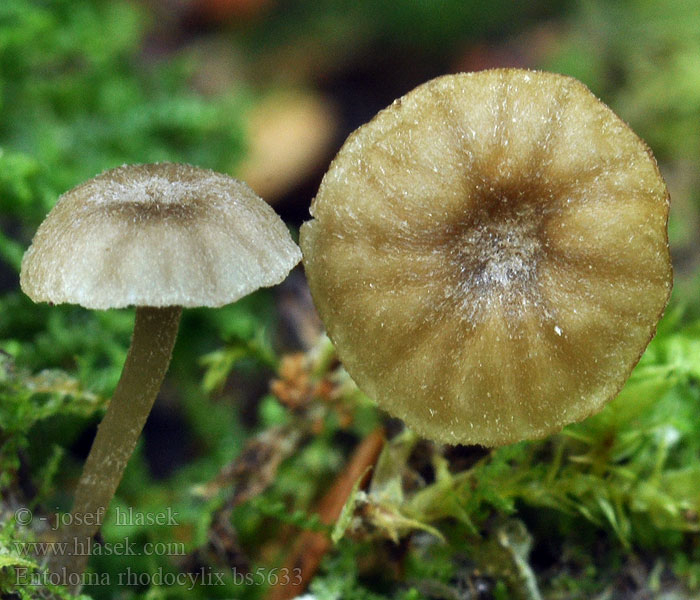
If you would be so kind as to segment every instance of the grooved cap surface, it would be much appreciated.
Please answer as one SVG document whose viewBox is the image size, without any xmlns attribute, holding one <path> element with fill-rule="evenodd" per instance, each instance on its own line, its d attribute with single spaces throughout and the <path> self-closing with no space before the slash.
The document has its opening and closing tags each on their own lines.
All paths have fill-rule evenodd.
<svg viewBox="0 0 700 600">
<path fill-rule="evenodd" d="M 412 90 L 351 135 L 333 162 L 310 209 L 314 219 L 302 226 L 301 241 L 306 272 L 315 303 L 345 367 L 364 392 L 423 436 L 444 442 L 500 445 L 547 435 L 600 410 L 621 388 L 654 333 L 670 293 L 672 278 L 667 233 L 669 195 L 648 147 L 579 81 L 560 75 L 512 68 L 441 77 Z"/>
<path fill-rule="evenodd" d="M 35 301 L 79 304 L 87 308 L 102 309 L 134 306 L 221 306 L 232 302 L 260 288 L 281 282 L 302 256 L 284 224 L 274 211 L 244 183 L 225 175 L 183 164 L 159 163 L 155 164 L 123 166 L 108 171 L 65 193 L 41 225 L 23 259 L 20 280 L 23 291 Z"/>
</svg>

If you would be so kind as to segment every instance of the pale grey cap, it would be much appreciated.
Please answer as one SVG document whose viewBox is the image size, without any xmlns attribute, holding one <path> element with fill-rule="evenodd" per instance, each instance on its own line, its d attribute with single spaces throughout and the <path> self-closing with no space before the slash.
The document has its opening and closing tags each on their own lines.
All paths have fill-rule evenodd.
<svg viewBox="0 0 700 600">
<path fill-rule="evenodd" d="M 226 175 L 184 164 L 159 163 L 143 165 L 127 165 L 110 170 L 66 192 L 41 225 L 23 259 L 20 278 L 21 289 L 34 301 L 78 304 L 88 308 L 103 309 L 131 306 L 221 306 L 235 301 L 259 288 L 279 284 L 301 259 L 301 254 L 280 217 L 244 183 Z"/>
</svg>

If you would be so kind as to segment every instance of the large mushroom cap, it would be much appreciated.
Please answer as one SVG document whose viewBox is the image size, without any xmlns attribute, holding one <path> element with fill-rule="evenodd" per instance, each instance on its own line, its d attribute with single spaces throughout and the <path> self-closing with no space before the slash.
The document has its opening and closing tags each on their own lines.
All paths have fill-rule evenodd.
<svg viewBox="0 0 700 600">
<path fill-rule="evenodd" d="M 25 293 L 35 301 L 79 304 L 88 308 L 103 309 L 130 306 L 219 306 L 230 303 L 259 288 L 280 283 L 301 257 L 284 224 L 274 211 L 244 183 L 225 175 L 183 164 L 162 163 L 119 167 L 106 172 L 65 193 L 39 228 L 23 260 L 20 282 Z"/>
<path fill-rule="evenodd" d="M 654 159 L 645 144 L 579 81 L 550 73 L 505 69 L 442 77 L 422 85 L 388 107 L 349 138 L 325 176 L 310 211 L 315 218 L 302 227 L 301 240 L 305 267 L 313 298 L 344 365 L 362 390 L 421 434 L 440 441 L 496 445 L 544 436 L 597 411 L 618 392 L 651 338 L 669 296 L 672 278 L 667 236 L 668 195 Z"/>
</svg>

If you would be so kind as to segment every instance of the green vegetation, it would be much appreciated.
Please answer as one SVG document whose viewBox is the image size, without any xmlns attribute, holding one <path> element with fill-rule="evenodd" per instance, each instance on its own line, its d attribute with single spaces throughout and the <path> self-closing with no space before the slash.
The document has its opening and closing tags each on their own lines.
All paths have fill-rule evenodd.
<svg viewBox="0 0 700 600">
<path fill-rule="evenodd" d="M 223 309 L 187 311 L 154 419 L 166 419 L 165 436 L 146 433 L 102 528 L 102 550 L 93 552 L 85 599 L 264 598 L 270 583 L 282 578 L 285 561 L 300 532 L 317 532 L 334 539 L 307 591 L 317 600 L 548 599 L 659 597 L 700 598 L 700 304 L 697 293 L 699 279 L 700 141 L 700 19 L 687 2 L 592 1 L 563 14 L 544 3 L 534 3 L 554 27 L 536 65 L 578 76 L 635 128 L 657 153 L 674 196 L 670 238 L 677 258 L 675 295 L 658 332 L 621 394 L 601 413 L 551 438 L 492 450 L 443 447 L 421 441 L 389 422 L 389 437 L 365 487 L 356 484 L 339 519 L 328 525 L 315 510 L 362 441 L 387 420 L 351 383 L 324 338 L 300 354 L 289 353 L 280 334 L 286 319 L 274 292 L 264 291 Z M 77 307 L 34 305 L 16 288 L 19 263 L 34 231 L 61 192 L 103 170 L 125 162 L 182 161 L 231 173 L 246 154 L 246 112 L 259 99 L 253 85 L 243 80 L 230 92 L 203 93 L 196 88 L 196 75 L 210 57 L 186 44 L 159 54 L 145 51 L 156 23 L 146 4 L 131 1 L 1 0 L 0 9 L 0 313 L 0 597 L 37 598 L 42 582 L 41 559 L 27 543 L 51 541 L 56 520 L 66 515 L 84 454 L 123 364 L 133 323 L 132 311 L 89 312 Z M 479 10 L 476 3 L 446 2 L 444 15 L 427 14 L 421 1 L 374 13 L 375 2 L 357 2 L 346 12 L 334 2 L 298 3 L 288 16 L 270 9 L 241 32 L 218 33 L 225 44 L 253 55 L 252 63 L 311 39 L 335 61 L 343 47 L 354 59 L 376 45 L 444 62 L 468 43 L 485 44 L 479 35 L 515 34 L 499 46 L 518 54 L 523 34 L 513 23 L 537 24 L 537 10 L 511 13 L 507 2 Z M 421 35 L 409 44 L 407 33 L 425 23 Z M 299 73 L 286 72 L 299 86 L 311 86 Z M 445 14 L 450 28 L 440 40 Z"/>
</svg>

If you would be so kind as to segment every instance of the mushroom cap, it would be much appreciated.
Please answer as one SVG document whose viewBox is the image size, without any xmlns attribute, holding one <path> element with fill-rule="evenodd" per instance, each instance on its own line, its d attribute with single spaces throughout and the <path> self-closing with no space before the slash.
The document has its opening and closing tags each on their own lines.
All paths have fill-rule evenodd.
<svg viewBox="0 0 700 600">
<path fill-rule="evenodd" d="M 160 163 L 141 165 L 126 165 L 105 172 L 63 194 L 39 228 L 23 259 L 20 278 L 21 289 L 35 301 L 79 304 L 87 308 L 102 309 L 136 306 L 220 306 L 233 302 L 259 288 L 280 283 L 301 258 L 300 252 L 279 216 L 244 183 L 226 175 L 184 164 Z"/>
<path fill-rule="evenodd" d="M 473 443 L 493 446 L 542 437 L 593 414 L 618 393 L 652 337 L 671 291 L 672 277 L 667 234 L 669 196 L 654 159 L 646 145 L 581 83 L 563 75 L 514 69 L 501 69 L 440 77 L 409 92 L 351 135 L 332 163 L 310 208 L 314 219 L 302 225 L 301 240 L 305 268 L 314 300 L 341 360 L 360 389 L 423 436 L 447 443 Z"/>
</svg>

